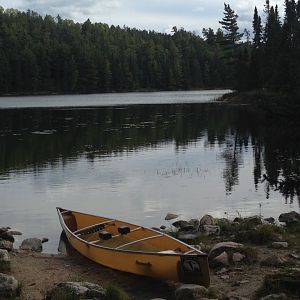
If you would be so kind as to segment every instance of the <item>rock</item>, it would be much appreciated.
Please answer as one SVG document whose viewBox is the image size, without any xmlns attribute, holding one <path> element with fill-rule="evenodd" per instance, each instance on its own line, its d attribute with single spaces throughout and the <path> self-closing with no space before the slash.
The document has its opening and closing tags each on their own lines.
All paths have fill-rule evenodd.
<svg viewBox="0 0 300 300">
<path fill-rule="evenodd" d="M 237 263 L 243 261 L 246 257 L 246 256 L 238 252 L 234 252 L 236 253 L 233 253 L 232 257 L 232 261 L 235 263 Z"/>
<path fill-rule="evenodd" d="M 10 258 L 7 250 L 3 249 L 0 249 L 0 262 L 10 262 Z"/>
<path fill-rule="evenodd" d="M 200 226 L 205 225 L 215 225 L 215 221 L 213 217 L 210 215 L 205 215 L 201 218 L 200 222 Z"/>
<path fill-rule="evenodd" d="M 3 227 L 1 228 L 0 229 L 0 234 L 2 234 L 6 232 L 11 228 L 9 227 Z"/>
<path fill-rule="evenodd" d="M 211 259 L 217 256 L 221 253 L 228 250 L 233 250 L 237 248 L 243 247 L 243 245 L 238 243 L 232 242 L 228 241 L 230 242 L 222 242 L 215 244 L 212 248 L 209 253 L 209 258 Z"/>
<path fill-rule="evenodd" d="M 171 220 L 179 217 L 179 215 L 170 213 L 168 213 L 165 218 L 165 220 Z"/>
<path fill-rule="evenodd" d="M 270 218 L 264 218 L 264 221 L 268 222 L 266 223 L 274 224 L 275 223 L 275 219 L 272 217 L 268 217 Z"/>
<path fill-rule="evenodd" d="M 208 292 L 208 290 L 204 287 L 199 285 L 191 284 L 182 284 L 175 292 L 175 298 L 176 300 L 195 299 L 202 298 L 206 296 Z"/>
<path fill-rule="evenodd" d="M 59 284 L 50 291 L 47 294 L 47 295 L 46 299 L 50 300 L 54 300 L 58 299 L 56 295 L 60 295 L 63 293 L 69 294 L 69 296 L 76 296 L 85 299 L 105 299 L 105 290 L 100 286 L 99 285 L 87 282 L 64 282 Z"/>
<path fill-rule="evenodd" d="M 24 250 L 36 252 L 41 252 L 42 250 L 42 241 L 40 239 L 36 238 L 30 238 L 22 241 L 20 248 L 22 250 Z"/>
<path fill-rule="evenodd" d="M 0 271 L 5 271 L 10 270 L 10 257 L 7 250 L 3 249 L 0 249 Z"/>
<path fill-rule="evenodd" d="M 189 225 L 190 223 L 193 227 L 195 231 L 198 231 L 200 223 L 201 222 L 197 219 L 192 219 L 189 221 Z"/>
<path fill-rule="evenodd" d="M 3 240 L 7 240 L 12 242 L 13 244 L 15 240 L 14 239 L 13 235 L 11 234 L 7 231 L 5 232 L 4 232 L 0 234 L 0 238 Z"/>
<path fill-rule="evenodd" d="M 284 266 L 287 262 L 287 260 L 282 257 L 276 255 L 272 255 L 261 261 L 261 266 L 272 267 L 280 267 Z"/>
<path fill-rule="evenodd" d="M 294 253 L 291 253 L 290 256 L 291 258 L 299 260 L 300 258 L 300 256 Z"/>
<path fill-rule="evenodd" d="M 190 225 L 186 220 L 181 220 L 177 221 L 171 224 L 173 225 L 173 226 L 180 230 L 182 230 L 183 227 Z"/>
<path fill-rule="evenodd" d="M 199 237 L 199 233 L 181 233 L 178 235 L 178 239 L 186 242 L 190 244 L 194 243 L 197 238 Z"/>
<path fill-rule="evenodd" d="M 273 242 L 271 245 L 272 248 L 277 249 L 284 249 L 288 248 L 288 243 L 286 242 Z"/>
<path fill-rule="evenodd" d="M 284 300 L 288 299 L 286 294 L 282 293 L 278 294 L 271 294 L 264 297 L 260 298 L 260 300 Z"/>
<path fill-rule="evenodd" d="M 220 227 L 221 226 L 213 225 L 202 225 L 200 226 L 200 230 L 204 235 L 208 236 L 213 235 L 219 235 L 221 230 Z"/>
<path fill-rule="evenodd" d="M 225 251 L 223 252 L 212 260 L 210 263 L 210 266 L 214 268 L 220 267 L 224 267 L 229 266 L 229 259 L 228 255 Z"/>
<path fill-rule="evenodd" d="M 44 239 L 43 237 L 41 242 L 44 243 L 48 242 L 49 240 L 49 239 L 44 237 Z"/>
<path fill-rule="evenodd" d="M 220 279 L 226 280 L 230 278 L 230 276 L 228 275 L 223 275 L 219 277 L 222 278 Z"/>
<path fill-rule="evenodd" d="M 14 236 L 15 235 L 21 235 L 23 234 L 19 231 L 8 231 L 9 234 Z"/>
<path fill-rule="evenodd" d="M 160 228 L 161 230 L 165 230 L 166 228 L 166 226 L 165 225 L 161 225 Z"/>
<path fill-rule="evenodd" d="M 221 275 L 228 272 L 229 270 L 228 269 L 223 267 L 223 268 L 215 273 L 217 275 Z"/>
<path fill-rule="evenodd" d="M 7 249 L 5 250 L 11 251 L 13 248 L 13 243 L 11 241 L 5 240 L 0 240 L 0 249 Z"/>
<path fill-rule="evenodd" d="M 19 284 L 17 280 L 12 276 L 7 275 L 2 273 L 0 273 L 0 298 L 3 299 L 10 299 L 15 297 L 18 296 L 19 292 Z"/>
<path fill-rule="evenodd" d="M 300 221 L 300 214 L 294 211 L 292 211 L 288 213 L 284 213 L 279 216 L 279 221 L 281 222 L 285 222 L 286 224 L 290 224 L 295 222 Z"/>
<path fill-rule="evenodd" d="M 161 231 L 161 229 L 156 227 L 152 227 L 150 228 L 156 231 Z"/>
</svg>

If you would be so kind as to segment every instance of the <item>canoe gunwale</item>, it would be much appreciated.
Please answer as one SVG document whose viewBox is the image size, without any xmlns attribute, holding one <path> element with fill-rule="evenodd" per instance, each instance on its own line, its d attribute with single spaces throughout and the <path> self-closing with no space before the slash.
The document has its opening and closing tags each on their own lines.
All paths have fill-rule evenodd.
<svg viewBox="0 0 300 300">
<path fill-rule="evenodd" d="M 76 213 L 95 217 L 100 217 L 95 215 L 69 210 L 66 210 L 59 207 L 56 207 L 58 214 L 60 222 L 64 231 L 66 231 L 74 238 L 85 244 L 89 247 L 93 247 L 107 250 L 117 252 L 127 253 L 142 254 L 152 255 L 159 256 L 196 256 L 207 257 L 207 254 L 189 245 L 170 236 L 162 232 L 156 230 L 143 227 L 142 228 L 148 229 L 162 236 L 165 236 L 178 242 L 193 250 L 197 254 L 179 253 L 166 253 L 154 252 L 150 252 L 131 250 L 126 250 L 108 247 L 102 245 L 98 245 L 91 242 L 89 242 L 83 239 L 82 238 L 71 231 L 66 224 L 63 217 L 62 212 L 64 213 L 67 211 L 72 213 Z M 139 225 L 124 222 L 130 225 L 137 226 Z M 117 221 L 119 220 L 115 220 L 113 221 Z M 119 222 L 123 222 L 125 221 L 121 221 Z"/>
</svg>

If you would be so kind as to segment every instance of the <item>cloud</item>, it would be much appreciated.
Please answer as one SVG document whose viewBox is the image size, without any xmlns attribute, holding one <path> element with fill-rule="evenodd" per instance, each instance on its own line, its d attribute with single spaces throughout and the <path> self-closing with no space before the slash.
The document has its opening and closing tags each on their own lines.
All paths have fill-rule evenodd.
<svg viewBox="0 0 300 300">
<path fill-rule="evenodd" d="M 95 17 L 100 16 L 106 14 L 112 14 L 113 12 L 121 7 L 121 2 L 123 1 L 117 0 L 75 0 L 71 1 L 61 0 L 53 0 L 49 1 L 45 0 L 25 0 L 21 1 L 20 0 L 16 1 L 9 1 L 10 5 L 15 2 L 16 2 L 19 9 L 24 10 L 30 9 L 39 13 L 43 15 L 49 14 L 55 16 L 58 14 L 65 18 L 69 18 L 74 19 L 81 22 L 85 20 L 90 17 Z"/>
<path fill-rule="evenodd" d="M 179 28 L 183 27 L 187 30 L 201 32 L 203 27 L 207 28 L 210 27 L 215 30 L 220 26 L 218 22 L 223 16 L 224 6 L 224 0 L 150 0 L 75 0 L 71 1 L 63 0 L 2 0 L 2 5 L 6 8 L 12 7 L 17 9 L 26 10 L 28 9 L 33 10 L 43 15 L 48 14 L 55 16 L 59 14 L 62 18 L 69 18 L 79 22 L 83 22 L 89 18 L 93 22 L 102 22 L 111 25 L 124 25 L 141 29 L 154 30 L 163 32 L 170 27 L 170 24 Z M 245 28 L 251 29 L 254 7 L 257 6 L 261 15 L 265 1 L 257 0 L 230 0 L 230 6 L 239 16 L 238 23 L 242 31 Z M 283 11 L 283 0 L 270 0 L 272 6 L 278 4 L 281 12 Z"/>
</svg>

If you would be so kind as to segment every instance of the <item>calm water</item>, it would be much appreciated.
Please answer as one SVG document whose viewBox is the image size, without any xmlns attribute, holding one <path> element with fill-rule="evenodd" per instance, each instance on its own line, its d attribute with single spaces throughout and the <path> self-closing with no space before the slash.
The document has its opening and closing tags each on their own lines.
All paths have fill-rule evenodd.
<svg viewBox="0 0 300 300">
<path fill-rule="evenodd" d="M 294 124 L 283 124 L 277 119 L 273 120 L 263 113 L 258 113 L 245 106 L 233 106 L 217 103 L 213 101 L 222 91 L 204 92 L 150 93 L 76 96 L 30 97 L 0 98 L 0 177 L 0 226 L 9 226 L 24 233 L 17 242 L 27 237 L 47 237 L 51 240 L 44 246 L 46 252 L 56 252 L 61 231 L 55 209 L 56 206 L 122 219 L 147 226 L 159 226 L 166 223 L 163 218 L 168 212 L 179 213 L 182 218 L 194 218 L 209 213 L 219 217 L 258 214 L 277 217 L 282 212 L 293 210 L 299 211 L 299 190 L 300 139 Z M 288 126 L 293 126 L 293 135 Z M 268 180 L 262 179 L 265 173 Z"/>
</svg>

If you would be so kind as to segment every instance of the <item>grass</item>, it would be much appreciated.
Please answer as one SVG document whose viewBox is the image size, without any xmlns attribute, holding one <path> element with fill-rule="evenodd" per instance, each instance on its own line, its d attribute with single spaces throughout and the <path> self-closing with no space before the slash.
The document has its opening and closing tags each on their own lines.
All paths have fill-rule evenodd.
<svg viewBox="0 0 300 300">
<path fill-rule="evenodd" d="M 69 291 L 61 289 L 58 289 L 54 291 L 54 292 L 51 296 L 51 300 L 80 300 L 80 296 L 76 295 L 77 294 L 73 291 Z"/>
<path fill-rule="evenodd" d="M 287 295 L 294 296 L 298 298 L 300 295 L 300 288 L 299 290 L 300 282 L 300 272 L 290 269 L 280 273 L 266 275 L 264 281 L 262 285 L 256 293 L 257 298 L 270 294 L 281 293 L 286 293 Z"/>
<path fill-rule="evenodd" d="M 106 295 L 105 299 L 108 300 L 128 300 L 130 299 L 128 295 L 127 295 L 125 291 L 124 291 L 120 288 L 110 283 L 106 286 L 106 290 L 105 295 Z"/>
<path fill-rule="evenodd" d="M 11 267 L 10 262 L 8 261 L 1 261 L 0 264 L 0 272 L 10 271 Z"/>
<path fill-rule="evenodd" d="M 257 249 L 254 248 L 250 246 L 242 246 L 237 248 L 236 251 L 241 253 L 241 254 L 245 255 L 245 260 L 243 260 L 243 262 L 250 265 L 256 262 L 257 262 L 258 258 L 258 254 Z"/>
<path fill-rule="evenodd" d="M 218 223 L 221 229 L 221 234 L 226 235 L 234 235 L 237 242 L 245 242 L 257 244 L 263 244 L 271 242 L 277 240 L 279 235 L 285 235 L 286 231 L 285 229 L 279 226 L 274 225 L 270 224 L 259 224 L 259 219 L 248 218 L 244 219 L 241 219 L 238 223 L 225 221 L 223 220 L 219 220 Z"/>
</svg>

